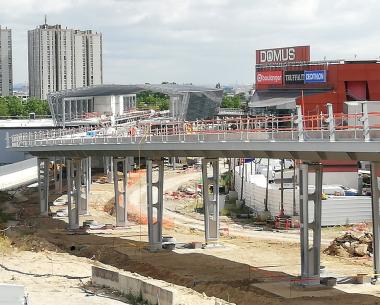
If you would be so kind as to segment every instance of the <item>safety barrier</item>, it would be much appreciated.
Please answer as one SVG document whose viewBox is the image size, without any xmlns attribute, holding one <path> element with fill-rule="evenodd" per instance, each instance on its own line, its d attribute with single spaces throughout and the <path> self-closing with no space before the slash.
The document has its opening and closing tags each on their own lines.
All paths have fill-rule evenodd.
<svg viewBox="0 0 380 305">
<path fill-rule="evenodd" d="M 349 141 L 375 141 L 380 140 L 380 112 L 372 112 L 356 114 L 335 114 L 303 115 L 300 109 L 296 115 L 276 116 L 258 116 L 242 118 L 228 118 L 212 120 L 199 120 L 190 122 L 176 121 L 149 121 L 137 122 L 132 126 L 121 126 L 97 128 L 91 127 L 85 127 L 77 129 L 50 130 L 31 133 L 16 134 L 8 138 L 8 147 L 26 147 L 52 145 L 96 144 L 117 143 L 117 144 L 151 142 L 157 143 L 176 142 L 231 141 L 332 141 L 344 140 Z M 97 130 L 90 138 L 86 133 L 91 130 Z"/>
</svg>

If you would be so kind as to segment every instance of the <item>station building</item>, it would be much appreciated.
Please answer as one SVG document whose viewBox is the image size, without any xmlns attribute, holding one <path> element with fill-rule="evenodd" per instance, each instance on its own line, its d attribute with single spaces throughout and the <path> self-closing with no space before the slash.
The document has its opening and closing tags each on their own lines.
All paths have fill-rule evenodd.
<svg viewBox="0 0 380 305">
<path fill-rule="evenodd" d="M 102 120 L 110 120 L 120 124 L 125 116 L 129 116 L 131 111 L 135 111 L 137 106 L 137 98 L 136 96 L 139 92 L 146 91 L 163 93 L 169 96 L 169 113 L 171 118 L 175 119 L 191 121 L 198 119 L 212 118 L 218 114 L 223 95 L 223 89 L 202 87 L 193 85 L 163 84 L 140 84 L 136 85 L 99 85 L 60 91 L 48 94 L 48 101 L 55 126 L 88 125 L 96 125 Z"/>
<path fill-rule="evenodd" d="M 380 101 L 380 61 L 374 60 L 332 60 L 310 61 L 310 46 L 289 47 L 260 50 L 256 50 L 256 90 L 249 104 L 251 114 L 269 113 L 282 114 L 294 112 L 296 105 L 303 105 L 305 115 L 312 115 L 327 112 L 326 103 L 332 103 L 334 112 L 345 112 L 345 103 L 349 101 Z"/>
</svg>

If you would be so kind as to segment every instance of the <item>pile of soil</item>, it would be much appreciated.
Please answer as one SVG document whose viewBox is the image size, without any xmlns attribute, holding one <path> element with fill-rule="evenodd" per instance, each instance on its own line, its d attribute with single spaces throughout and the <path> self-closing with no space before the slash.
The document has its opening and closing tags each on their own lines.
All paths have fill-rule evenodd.
<svg viewBox="0 0 380 305">
<path fill-rule="evenodd" d="M 358 236 L 352 233 L 346 233 L 334 239 L 328 248 L 324 250 L 324 253 L 334 256 L 349 257 L 367 257 L 373 255 L 373 247 L 372 245 L 373 237 L 372 233 L 367 232 L 362 235 Z"/>
<path fill-rule="evenodd" d="M 196 186 L 196 182 L 195 180 L 191 180 L 187 182 L 178 187 L 179 188 L 175 191 L 169 192 L 165 192 L 165 199 L 170 200 L 192 199 L 194 199 L 200 196 L 199 195 Z"/>
</svg>

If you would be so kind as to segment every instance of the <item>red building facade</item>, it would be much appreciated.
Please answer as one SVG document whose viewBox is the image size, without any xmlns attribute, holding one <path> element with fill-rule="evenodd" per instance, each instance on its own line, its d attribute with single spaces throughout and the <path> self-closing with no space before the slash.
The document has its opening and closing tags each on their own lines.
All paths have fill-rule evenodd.
<svg viewBox="0 0 380 305">
<path fill-rule="evenodd" d="M 380 101 L 380 62 L 374 61 L 328 61 L 314 62 L 310 61 L 310 50 L 308 46 L 292 47 L 288 48 L 260 50 L 256 51 L 256 91 L 261 92 L 296 92 L 296 101 L 297 105 L 304 105 L 305 114 L 317 114 L 321 112 L 326 113 L 326 103 L 333 103 L 334 112 L 343 112 L 343 106 L 345 101 L 359 101 L 363 100 Z"/>
</svg>

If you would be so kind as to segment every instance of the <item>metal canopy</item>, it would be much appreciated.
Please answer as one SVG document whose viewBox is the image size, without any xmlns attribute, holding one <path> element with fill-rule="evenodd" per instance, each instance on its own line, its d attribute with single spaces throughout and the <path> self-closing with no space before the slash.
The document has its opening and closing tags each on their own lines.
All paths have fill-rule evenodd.
<svg viewBox="0 0 380 305">
<path fill-rule="evenodd" d="M 260 100 L 262 101 L 251 102 L 249 105 L 250 108 L 265 108 L 274 107 L 277 109 L 295 109 L 296 105 L 296 101 L 295 98 L 270 98 L 272 99 Z"/>
</svg>

